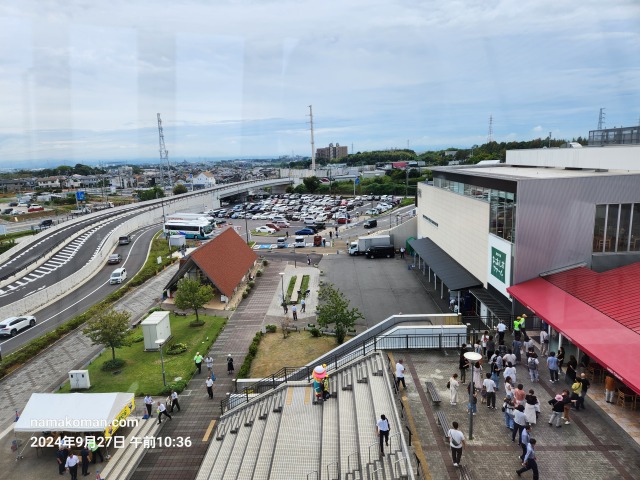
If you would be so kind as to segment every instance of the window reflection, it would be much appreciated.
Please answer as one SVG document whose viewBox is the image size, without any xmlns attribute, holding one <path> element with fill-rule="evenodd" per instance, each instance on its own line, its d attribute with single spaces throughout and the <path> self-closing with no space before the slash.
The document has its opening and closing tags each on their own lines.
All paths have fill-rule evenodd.
<svg viewBox="0 0 640 480">
<path fill-rule="evenodd" d="M 634 204 L 622 204 L 596 205 L 593 242 L 593 251 L 598 253 L 607 252 L 611 253 L 616 252 L 635 252 L 640 251 L 640 203 Z"/>
</svg>

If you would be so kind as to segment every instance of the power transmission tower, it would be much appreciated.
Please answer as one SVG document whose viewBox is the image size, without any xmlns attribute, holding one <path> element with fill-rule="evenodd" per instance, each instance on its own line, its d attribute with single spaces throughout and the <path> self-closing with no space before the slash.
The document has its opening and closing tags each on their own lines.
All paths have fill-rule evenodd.
<svg viewBox="0 0 640 480">
<path fill-rule="evenodd" d="M 312 162 L 311 168 L 315 173 L 316 167 L 316 161 L 315 163 L 316 154 L 314 144 L 313 118 L 312 107 L 312 105 L 309 105 L 310 113 L 310 126 L 311 140 Z"/>
<path fill-rule="evenodd" d="M 599 130 L 601 130 L 605 128 L 605 115 L 604 108 L 600 108 L 599 112 L 598 129 Z"/>
<path fill-rule="evenodd" d="M 166 161 L 168 176 L 169 184 L 170 188 L 173 188 L 171 174 L 170 166 L 168 156 L 168 151 L 166 150 L 163 131 L 162 123 L 161 119 L 161 115 L 159 112 L 157 115 L 159 135 L 159 141 L 160 163 L 160 170 L 162 179 L 163 187 L 164 192 L 164 176 L 162 173 L 162 164 Z"/>
<path fill-rule="evenodd" d="M 489 120 L 489 127 L 488 132 L 487 143 L 489 143 L 493 142 L 493 125 L 492 127 L 493 122 L 492 115 L 490 115 Z"/>
</svg>

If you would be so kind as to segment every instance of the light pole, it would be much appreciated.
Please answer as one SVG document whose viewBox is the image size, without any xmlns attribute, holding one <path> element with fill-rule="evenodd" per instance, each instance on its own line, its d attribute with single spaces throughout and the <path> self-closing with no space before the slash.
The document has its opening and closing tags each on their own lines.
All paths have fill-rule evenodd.
<svg viewBox="0 0 640 480">
<path fill-rule="evenodd" d="M 284 277 L 285 273 L 284 272 L 280 272 L 279 274 L 281 277 L 282 305 L 285 312 L 286 315 L 286 302 L 284 292 Z M 295 248 L 294 246 L 294 250 L 295 252 Z"/>
<path fill-rule="evenodd" d="M 474 352 L 467 352 L 463 354 L 465 358 L 469 363 L 470 365 L 470 370 L 471 376 L 468 389 L 469 391 L 469 440 L 473 439 L 473 408 L 472 410 L 473 394 L 475 387 L 473 381 L 473 365 L 481 359 L 482 355 L 478 353 Z"/>
<path fill-rule="evenodd" d="M 166 384 L 167 386 L 163 357 L 163 353 L 162 349 L 164 342 L 165 344 L 166 339 L 158 339 L 154 342 L 159 346 L 160 353 L 161 365 L 162 369 L 163 383 L 166 388 Z"/>
<path fill-rule="evenodd" d="M 244 208 L 245 227 L 246 235 L 246 243 L 249 244 L 249 234 L 247 216 L 247 206 L 245 203 Z"/>
</svg>

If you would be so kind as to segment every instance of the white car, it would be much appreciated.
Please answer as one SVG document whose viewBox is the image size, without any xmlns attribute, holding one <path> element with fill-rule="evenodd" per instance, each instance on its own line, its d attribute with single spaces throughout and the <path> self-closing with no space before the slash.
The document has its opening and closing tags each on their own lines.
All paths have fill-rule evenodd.
<svg viewBox="0 0 640 480">
<path fill-rule="evenodd" d="M 261 216 L 260 214 L 255 214 L 250 218 L 253 220 L 259 220 Z"/>
<path fill-rule="evenodd" d="M 365 212 L 366 215 L 378 215 L 380 212 L 378 210 L 374 209 L 370 209 Z"/>
<path fill-rule="evenodd" d="M 36 318 L 33 316 L 24 316 L 20 317 L 10 317 L 0 322 L 0 336 L 8 336 L 13 337 L 21 330 L 36 324 Z"/>
<path fill-rule="evenodd" d="M 260 226 L 256 228 L 255 231 L 261 233 L 273 234 L 275 233 L 275 229 L 265 226 Z"/>
</svg>

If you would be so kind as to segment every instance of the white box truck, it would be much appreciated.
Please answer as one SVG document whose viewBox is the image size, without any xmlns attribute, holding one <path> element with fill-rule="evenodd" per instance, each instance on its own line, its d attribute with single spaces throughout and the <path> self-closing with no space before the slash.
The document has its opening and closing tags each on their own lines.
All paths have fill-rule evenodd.
<svg viewBox="0 0 640 480">
<path fill-rule="evenodd" d="M 376 246 L 384 246 L 393 245 L 392 236 L 390 235 L 378 235 L 376 236 L 369 236 L 361 237 L 356 241 L 350 243 L 349 248 L 349 255 L 364 255 L 366 251 L 369 247 Z"/>
</svg>

